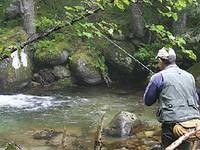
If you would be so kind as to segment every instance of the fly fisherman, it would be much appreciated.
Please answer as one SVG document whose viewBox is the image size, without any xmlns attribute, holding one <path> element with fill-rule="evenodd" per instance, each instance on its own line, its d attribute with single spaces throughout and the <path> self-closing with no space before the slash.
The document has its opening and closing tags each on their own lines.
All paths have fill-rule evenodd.
<svg viewBox="0 0 200 150">
<path fill-rule="evenodd" d="M 200 115 L 198 108 L 199 97 L 196 91 L 195 81 L 193 76 L 189 73 L 179 68 L 176 64 L 176 56 L 175 51 L 171 48 L 163 48 L 158 51 L 158 53 L 156 57 L 159 61 L 159 66 L 161 71 L 152 76 L 148 85 L 146 88 L 144 95 L 144 101 L 145 105 L 150 106 L 158 100 L 159 108 L 157 113 L 157 117 L 158 121 L 162 123 L 161 143 L 162 149 L 164 149 L 176 140 L 178 137 L 174 132 L 175 125 L 179 125 L 178 127 L 182 128 L 182 124 L 190 124 L 195 122 L 199 123 Z M 187 150 L 191 149 L 191 145 L 189 141 L 185 141 L 177 148 L 180 150 Z M 185 131 L 185 128 L 181 129 Z M 176 132 L 182 132 L 181 130 Z M 181 136 L 183 135 L 178 135 Z"/>
</svg>

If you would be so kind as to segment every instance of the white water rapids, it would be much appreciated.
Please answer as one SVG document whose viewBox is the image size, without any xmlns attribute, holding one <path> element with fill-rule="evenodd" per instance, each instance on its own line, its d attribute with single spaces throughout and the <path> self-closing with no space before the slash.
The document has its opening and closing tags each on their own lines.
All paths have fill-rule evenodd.
<svg viewBox="0 0 200 150">
<path fill-rule="evenodd" d="M 47 108 L 52 106 L 59 105 L 63 102 L 61 101 L 53 101 L 54 99 L 53 97 L 47 96 L 37 96 L 27 95 L 20 94 L 16 95 L 0 95 L 0 108 L 13 108 L 29 110 L 37 110 L 43 108 Z"/>
<path fill-rule="evenodd" d="M 47 109 L 49 108 L 61 106 L 66 105 L 70 107 L 70 106 L 74 106 L 81 103 L 85 103 L 89 102 L 89 100 L 85 98 L 77 97 L 79 96 L 74 97 L 68 96 L 63 99 L 64 98 L 61 98 L 53 96 L 38 96 L 30 95 L 18 94 L 16 95 L 0 95 L 0 111 L 2 108 L 6 108 L 9 112 L 9 109 L 13 111 L 11 108 L 23 110 L 30 111 L 35 111 L 43 109 Z"/>
<path fill-rule="evenodd" d="M 16 51 L 11 54 L 12 61 L 12 65 L 15 69 L 19 69 L 21 66 L 22 64 L 23 67 L 27 67 L 28 63 L 27 62 L 27 54 L 26 54 L 24 49 L 23 49 L 20 54 L 20 58 L 18 52 L 19 51 Z"/>
</svg>

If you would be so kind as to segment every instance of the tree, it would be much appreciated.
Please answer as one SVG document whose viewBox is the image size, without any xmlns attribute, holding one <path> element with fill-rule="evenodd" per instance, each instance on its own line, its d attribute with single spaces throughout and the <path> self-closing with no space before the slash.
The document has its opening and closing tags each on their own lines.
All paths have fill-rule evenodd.
<svg viewBox="0 0 200 150">
<path fill-rule="evenodd" d="M 140 8 L 139 4 L 135 3 L 133 4 L 132 5 L 132 20 L 133 26 L 132 24 L 133 29 L 133 33 L 134 37 L 143 38 L 145 34 L 145 26 L 144 19 L 142 13 L 143 13 L 141 9 Z"/>
<path fill-rule="evenodd" d="M 57 31 L 66 26 L 70 26 L 82 20 L 88 16 L 92 15 L 100 11 L 103 11 L 109 7 L 116 7 L 123 10 L 129 5 L 133 2 L 133 12 L 137 12 L 133 16 L 134 19 L 138 20 L 137 24 L 134 25 L 136 35 L 140 36 L 144 36 L 143 19 L 140 10 L 139 5 L 148 5 L 150 7 L 155 5 L 158 13 L 165 17 L 171 18 L 176 21 L 178 18 L 177 12 L 182 10 L 190 5 L 194 5 L 198 3 L 196 0 L 183 0 L 179 1 L 175 0 L 160 0 L 156 1 L 152 0 L 95 0 L 97 1 L 90 0 L 86 0 L 82 1 L 80 6 L 65 7 L 66 11 L 66 15 L 63 21 L 49 20 L 47 18 L 45 19 L 49 21 L 44 22 L 44 18 L 40 21 L 43 23 L 39 23 L 41 31 L 41 33 L 37 33 L 33 35 L 31 39 L 21 44 L 21 48 L 27 45 L 40 39 L 45 37 L 51 33 Z M 99 22 L 94 23 L 87 20 L 87 21 L 79 23 L 79 27 L 75 29 L 80 36 L 84 36 L 88 38 L 92 38 L 95 36 L 99 36 L 99 37 L 103 34 L 108 34 L 112 35 L 115 31 L 119 31 L 116 25 L 103 20 Z M 174 36 L 171 32 L 167 30 L 166 25 L 154 24 L 149 24 L 151 25 L 146 25 L 150 31 L 155 32 L 157 36 L 157 38 L 163 46 L 177 46 L 181 48 L 185 52 L 189 54 L 194 57 L 191 51 L 187 51 L 184 46 L 186 43 L 182 37 L 178 37 Z M 33 21 L 33 15 L 29 12 L 34 12 L 33 9 L 26 9 L 30 7 L 34 8 L 32 0 L 23 0 L 24 8 L 25 12 L 27 12 L 26 18 L 27 29 L 30 27 L 31 30 L 27 32 L 33 33 L 35 29 L 31 28 L 29 23 Z M 48 27 L 47 22 L 51 25 Z M 41 26 L 44 24 L 45 28 Z M 26 3 L 28 1 L 30 5 Z M 55 24 L 54 28 L 52 24 Z"/>
<path fill-rule="evenodd" d="M 33 35 L 36 31 L 36 29 L 34 25 L 34 18 L 35 20 L 34 11 L 34 4 L 33 0 L 20 0 L 20 5 L 21 11 L 23 15 L 24 21 L 24 26 L 25 30 L 29 36 Z"/>
</svg>

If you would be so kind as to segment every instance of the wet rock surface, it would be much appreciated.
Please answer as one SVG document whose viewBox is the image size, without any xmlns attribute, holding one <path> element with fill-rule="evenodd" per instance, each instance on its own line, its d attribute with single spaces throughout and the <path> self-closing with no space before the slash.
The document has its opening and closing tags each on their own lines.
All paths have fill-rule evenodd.
<svg viewBox="0 0 200 150">
<path fill-rule="evenodd" d="M 79 83 L 83 83 L 91 85 L 96 85 L 102 83 L 103 80 L 101 74 L 97 68 L 95 66 L 96 62 L 97 61 L 86 53 L 88 52 L 76 52 L 71 58 L 70 65 L 70 69 L 72 72 L 72 73 L 76 78 Z"/>
<path fill-rule="evenodd" d="M 127 137 L 133 135 L 135 131 L 134 131 L 137 126 L 140 125 L 140 122 L 137 117 L 134 113 L 126 112 L 127 111 L 123 111 L 119 113 L 112 119 L 112 120 L 109 124 L 107 128 L 104 129 L 105 134 L 110 136 L 119 137 Z"/>
<path fill-rule="evenodd" d="M 49 140 L 54 137 L 62 133 L 60 132 L 56 132 L 58 131 L 45 129 L 43 130 L 37 131 L 33 134 L 33 138 L 39 140 Z"/>
</svg>

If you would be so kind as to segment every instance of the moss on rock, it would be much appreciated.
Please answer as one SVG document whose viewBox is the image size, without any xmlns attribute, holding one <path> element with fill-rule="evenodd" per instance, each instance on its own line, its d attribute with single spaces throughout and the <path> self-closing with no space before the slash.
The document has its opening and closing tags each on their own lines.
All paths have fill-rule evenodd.
<svg viewBox="0 0 200 150">
<path fill-rule="evenodd" d="M 1 62 L 0 63 L 0 69 L 1 67 L 0 74 L 0 81 L 2 84 L 0 86 L 1 90 L 0 91 L 8 92 L 10 91 L 14 91 L 22 88 L 26 86 L 30 83 L 32 75 L 32 70 L 30 62 L 30 59 L 28 62 L 28 66 L 26 67 L 22 66 L 18 69 L 13 68 L 12 63 L 13 62 L 7 62 L 6 60 Z"/>
<path fill-rule="evenodd" d="M 68 52 L 66 51 L 68 48 L 69 47 L 67 42 L 55 42 L 48 40 L 44 40 L 39 42 L 36 44 L 36 51 L 34 57 L 35 60 L 40 64 L 54 65 L 58 65 L 62 64 L 66 62 L 68 57 Z"/>
<path fill-rule="evenodd" d="M 86 66 L 95 71 L 96 70 L 95 66 L 96 62 L 96 60 L 90 56 L 89 52 L 85 50 L 81 51 L 78 51 L 73 54 L 70 58 L 70 64 L 72 65 L 76 63 L 79 59 L 83 59 L 87 62 Z"/>
<path fill-rule="evenodd" d="M 96 59 L 91 56 L 88 51 L 84 50 L 80 51 L 78 51 L 73 54 L 70 58 L 70 67 L 72 71 L 72 75 L 73 73 L 77 79 L 82 82 L 89 84 L 98 84 L 102 82 L 102 79 L 101 74 L 97 68 L 96 69 L 96 64 L 98 63 Z"/>
<path fill-rule="evenodd" d="M 16 45 L 15 46 L 19 43 L 26 40 L 28 37 L 26 33 L 23 29 L 22 27 L 16 27 L 12 29 L 8 29 L 2 28 L 0 30 L 0 50 L 1 52 L 3 48 L 8 48 L 10 46 Z"/>
<path fill-rule="evenodd" d="M 12 63 L 12 59 L 7 59 L 0 62 L 0 91 L 13 91 L 17 89 L 20 89 L 27 85 L 31 80 L 32 75 L 32 71 L 30 59 L 27 56 L 28 60 L 27 59 L 28 65 L 29 66 L 25 67 L 23 65 L 18 69 L 13 68 Z M 5 48 L 15 45 L 20 42 L 26 40 L 28 36 L 27 35 L 23 29 L 22 27 L 16 27 L 14 28 L 9 30 L 7 29 L 1 29 L 0 34 L 0 42 L 1 48 L 0 52 Z"/>
</svg>

